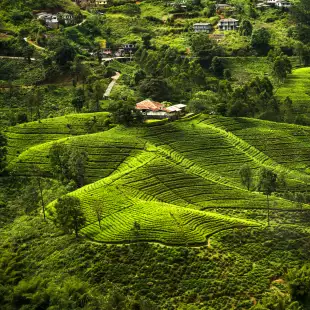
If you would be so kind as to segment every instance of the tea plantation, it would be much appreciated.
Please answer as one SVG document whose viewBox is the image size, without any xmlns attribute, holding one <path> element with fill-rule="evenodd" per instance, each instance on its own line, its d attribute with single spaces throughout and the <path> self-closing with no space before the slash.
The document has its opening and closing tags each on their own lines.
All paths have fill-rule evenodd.
<svg viewBox="0 0 310 310">
<path fill-rule="evenodd" d="M 233 210 L 266 210 L 266 197 L 252 188 L 248 191 L 240 180 L 239 171 L 242 165 L 248 164 L 254 172 L 263 167 L 269 168 L 278 174 L 285 174 L 288 189 L 292 191 L 300 190 L 306 193 L 310 178 L 307 173 L 309 161 L 308 155 L 310 148 L 308 141 L 310 132 L 307 127 L 242 118 L 230 118 L 206 116 L 199 116 L 191 120 L 182 120 L 162 125 L 127 128 L 120 126 L 101 132 L 83 135 L 85 131 L 85 119 L 91 120 L 93 116 L 88 114 L 88 118 L 84 115 L 73 116 L 44 120 L 40 123 L 31 123 L 10 128 L 7 133 L 9 144 L 9 154 L 18 154 L 17 150 L 22 152 L 10 162 L 9 169 L 19 176 L 34 175 L 33 166 L 38 165 L 48 176 L 53 176 L 48 152 L 55 141 L 76 147 L 87 152 L 88 156 L 85 173 L 87 185 L 70 194 L 79 198 L 88 221 L 81 233 L 91 239 L 108 243 L 118 243 L 142 241 L 153 241 L 171 245 L 180 244 L 194 245 L 206 243 L 209 236 L 220 231 L 237 227 L 257 227 L 266 225 L 265 217 L 249 219 L 239 215 L 234 216 L 215 211 L 220 209 Z M 296 204 L 280 196 L 272 195 L 270 201 L 273 210 L 296 210 Z M 102 228 L 98 223 L 95 210 L 96 205 L 103 205 Z M 103 113 L 97 116 L 98 129 L 105 129 L 104 121 L 107 115 Z M 48 206 L 49 218 L 53 217 L 54 202 Z M 68 129 L 67 123 L 73 124 Z"/>
</svg>

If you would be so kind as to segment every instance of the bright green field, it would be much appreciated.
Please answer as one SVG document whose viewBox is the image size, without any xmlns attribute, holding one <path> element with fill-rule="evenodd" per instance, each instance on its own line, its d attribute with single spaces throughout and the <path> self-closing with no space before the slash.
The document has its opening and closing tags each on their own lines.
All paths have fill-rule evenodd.
<svg viewBox="0 0 310 310">
<path fill-rule="evenodd" d="M 310 113 L 310 68 L 308 67 L 306 68 L 302 68 L 294 70 L 292 74 L 288 77 L 283 86 L 278 89 L 276 94 L 278 98 L 285 100 L 286 96 L 291 98 L 294 106 L 298 107 L 298 110 Z"/>
<path fill-rule="evenodd" d="M 53 118 L 45 119 L 40 122 L 38 121 L 22 124 L 17 126 L 11 127 L 6 130 L 6 135 L 8 138 L 8 151 L 9 149 L 8 157 L 9 161 L 13 160 L 15 156 L 17 156 L 25 150 L 32 146 L 60 139 L 65 137 L 85 134 L 97 131 L 102 131 L 106 129 L 105 123 L 108 113 L 103 112 L 101 113 L 76 114 Z"/>
<path fill-rule="evenodd" d="M 167 244 L 188 244 L 193 245 L 206 243 L 208 237 L 219 231 L 236 227 L 241 227 L 265 225 L 265 219 L 257 220 L 247 220 L 227 215 L 222 215 L 214 211 L 218 208 L 237 210 L 262 209 L 266 208 L 266 199 L 264 195 L 253 191 L 247 191 L 240 182 L 239 169 L 243 164 L 248 163 L 254 171 L 264 166 L 286 175 L 290 191 L 305 190 L 310 177 L 307 173 L 310 162 L 310 145 L 309 141 L 310 131 L 307 127 L 240 118 L 236 119 L 217 117 L 202 116 L 191 120 L 180 121 L 152 127 L 129 128 L 117 127 L 106 131 L 85 135 L 73 136 L 66 132 L 60 141 L 88 151 L 89 158 L 86 169 L 86 177 L 88 185 L 70 194 L 79 197 L 87 218 L 87 225 L 81 232 L 93 240 L 111 243 L 118 243 L 136 241 L 152 241 Z M 47 133 L 42 132 L 41 145 L 39 140 L 34 144 L 28 143 L 28 148 L 10 163 L 9 168 L 21 175 L 33 175 L 32 164 L 39 164 L 46 173 L 51 173 L 48 152 L 54 141 Z M 272 195 L 270 204 L 274 208 L 286 210 L 297 208 L 292 202 Z M 104 205 L 104 218 L 100 230 L 93 208 L 98 204 Z M 134 222 L 139 223 L 141 229 L 137 232 L 134 228 Z M 9 136 L 9 145 L 14 145 L 14 136 Z M 10 135 L 17 128 L 11 128 Z M 21 139 L 28 138 L 26 133 Z M 52 203 L 48 208 L 54 208 Z"/>
</svg>

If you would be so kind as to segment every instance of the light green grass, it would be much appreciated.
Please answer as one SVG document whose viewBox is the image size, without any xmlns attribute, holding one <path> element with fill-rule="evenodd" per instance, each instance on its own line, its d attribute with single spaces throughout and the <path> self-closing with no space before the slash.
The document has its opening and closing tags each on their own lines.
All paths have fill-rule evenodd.
<svg viewBox="0 0 310 310">
<path fill-rule="evenodd" d="M 58 141 L 80 148 L 88 152 L 89 158 L 86 168 L 86 180 L 90 184 L 70 194 L 80 198 L 87 217 L 87 226 L 81 231 L 85 236 L 97 241 L 116 243 L 135 241 L 155 241 L 167 244 L 201 244 L 206 241 L 206 237 L 224 229 L 265 224 L 261 220 L 248 222 L 232 217 L 219 215 L 215 212 L 208 212 L 209 209 L 226 208 L 244 210 L 255 208 L 266 209 L 266 197 L 259 193 L 246 190 L 240 181 L 239 168 L 246 163 L 250 165 L 254 172 L 261 167 L 268 167 L 277 173 L 286 172 L 289 190 L 305 190 L 305 183 L 310 181 L 305 169 L 300 169 L 300 162 L 288 163 L 289 156 L 296 156 L 295 148 L 303 146 L 304 164 L 307 164 L 306 155 L 310 150 L 310 145 L 307 141 L 310 130 L 300 126 L 280 124 L 256 120 L 201 116 L 190 120 L 185 120 L 152 127 L 128 128 L 119 126 L 108 131 L 86 135 L 67 137 Z M 48 153 L 53 141 L 31 147 L 21 154 L 8 168 L 20 175 L 33 175 L 33 164 L 39 164 L 44 171 L 51 173 Z M 289 209 L 296 208 L 292 202 L 272 195 L 270 199 L 272 208 Z M 93 205 L 104 204 L 104 217 L 101 231 L 96 221 Z M 137 232 L 133 228 L 136 221 L 142 228 Z M 271 143 L 262 144 L 268 134 Z"/>
<path fill-rule="evenodd" d="M 299 110 L 303 109 L 305 112 L 310 113 L 310 67 L 305 67 L 307 68 L 302 68 L 294 70 L 288 77 L 284 84 L 277 90 L 276 94 L 279 99 L 283 100 L 287 97 L 291 98 L 295 107 Z"/>
<path fill-rule="evenodd" d="M 54 141 L 65 137 L 85 134 L 96 130 L 101 131 L 106 130 L 105 120 L 107 119 L 108 113 L 104 112 L 100 113 L 93 113 L 75 114 L 58 117 L 55 118 L 45 119 L 40 122 L 39 121 L 31 122 L 8 128 L 5 133 L 8 139 L 8 148 L 9 152 L 8 155 L 9 161 L 13 159 L 24 151 L 33 146 L 41 144 L 50 141 Z M 92 121 L 96 117 L 96 124 L 91 128 L 87 126 L 87 123 Z"/>
</svg>

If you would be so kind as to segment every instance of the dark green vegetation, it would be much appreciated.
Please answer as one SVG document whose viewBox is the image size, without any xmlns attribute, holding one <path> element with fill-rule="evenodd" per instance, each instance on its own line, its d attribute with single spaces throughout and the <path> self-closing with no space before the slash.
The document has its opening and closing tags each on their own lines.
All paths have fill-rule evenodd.
<svg viewBox="0 0 310 310">
<path fill-rule="evenodd" d="M 310 192 L 310 122 L 308 93 L 310 52 L 309 26 L 309 3 L 305 0 L 295 1 L 290 11 L 273 7 L 258 9 L 254 0 L 230 0 L 232 8 L 216 10 L 216 1 L 208 0 L 171 3 L 153 0 L 140 2 L 115 0 L 102 7 L 94 7 L 93 1 L 83 1 L 80 6 L 68 0 L 32 1 L 2 1 L 0 7 L 0 307 L 6 310 L 17 309 L 169 309 L 225 309 L 310 310 Z M 145 122 L 142 113 L 134 108 L 136 103 L 147 98 L 162 102 L 167 106 L 184 103 L 188 114 L 176 121 L 152 120 Z M 73 21 L 70 25 L 62 21 L 58 28 L 51 28 L 34 17 L 40 11 L 70 13 Z M 224 17 L 239 19 L 239 30 L 220 31 L 216 25 Z M 117 59 L 103 54 L 103 46 L 116 55 L 123 44 L 135 44 L 135 50 L 122 52 L 125 58 Z M 213 33 L 194 33 L 193 24 L 198 22 L 211 23 Z M 114 88 L 107 87 L 113 78 Z"/>
</svg>

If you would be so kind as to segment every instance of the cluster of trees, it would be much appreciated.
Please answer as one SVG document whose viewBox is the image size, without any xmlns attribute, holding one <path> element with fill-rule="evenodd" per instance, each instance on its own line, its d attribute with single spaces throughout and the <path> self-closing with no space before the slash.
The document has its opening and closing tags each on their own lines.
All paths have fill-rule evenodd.
<svg viewBox="0 0 310 310">
<path fill-rule="evenodd" d="M 85 174 L 86 164 L 88 159 L 88 155 L 85 151 L 73 146 L 67 145 L 63 143 L 54 143 L 50 149 L 49 153 L 49 157 L 53 173 L 59 179 L 66 184 L 70 183 L 74 187 L 80 187 L 84 186 L 85 182 Z"/>
<path fill-rule="evenodd" d="M 270 206 L 269 199 L 270 195 L 274 193 L 279 196 L 296 203 L 296 207 L 302 210 L 304 203 L 310 203 L 310 197 L 307 192 L 290 192 L 288 188 L 285 174 L 283 173 L 278 174 L 266 167 L 262 167 L 254 174 L 252 168 L 247 164 L 245 164 L 240 168 L 239 173 L 241 182 L 249 191 L 254 189 L 266 195 L 267 204 L 268 220 L 268 227 L 270 223 Z M 306 183 L 306 191 L 308 185 Z"/>
<path fill-rule="evenodd" d="M 140 48 L 135 55 L 135 59 L 141 69 L 136 71 L 130 79 L 130 85 L 138 87 L 139 90 L 143 96 L 149 97 L 155 100 L 160 101 L 182 100 L 189 98 L 189 94 L 196 89 L 201 89 L 205 83 L 205 74 L 199 62 L 183 56 L 175 49 L 167 46 L 163 46 L 159 50 Z"/>
</svg>

